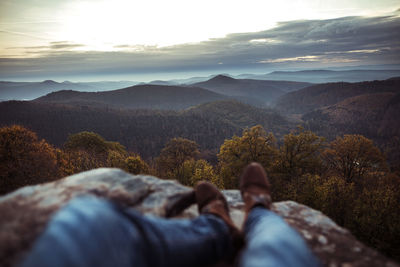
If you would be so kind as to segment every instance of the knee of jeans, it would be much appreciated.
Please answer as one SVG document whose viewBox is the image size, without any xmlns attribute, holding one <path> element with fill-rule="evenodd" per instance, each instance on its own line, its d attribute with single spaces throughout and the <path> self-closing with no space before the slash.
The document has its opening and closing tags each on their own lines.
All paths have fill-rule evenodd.
<svg viewBox="0 0 400 267">
<path fill-rule="evenodd" d="M 117 222 L 116 218 L 118 217 L 117 211 L 114 209 L 112 204 L 106 200 L 102 199 L 92 196 L 82 196 L 76 198 L 72 200 L 63 208 L 57 213 L 53 219 L 53 222 L 65 224 L 72 226 L 87 227 L 91 227 L 95 225 L 101 224 L 105 226 L 113 222 Z"/>
<path fill-rule="evenodd" d="M 130 251 L 141 250 L 141 246 L 137 229 L 133 227 L 125 217 L 119 213 L 112 203 L 106 200 L 90 196 L 83 196 L 72 200 L 53 217 L 47 229 L 38 241 L 36 255 L 48 257 L 48 252 L 53 250 L 52 257 L 57 257 L 54 261 L 56 262 L 64 260 L 66 261 L 81 262 L 84 266 L 83 262 L 98 262 L 100 257 L 106 257 L 108 263 L 112 258 L 119 262 L 129 262 L 134 260 L 130 254 Z M 138 256 L 137 261 L 142 260 Z"/>
<path fill-rule="evenodd" d="M 134 224 L 122 214 L 112 203 L 107 200 L 91 196 L 82 196 L 71 201 L 55 218 L 54 223 L 57 229 L 62 229 L 63 232 L 73 235 L 78 239 L 85 242 L 89 240 L 98 240 L 95 242 L 116 242 L 119 244 L 124 244 L 130 246 L 140 246 L 140 234 Z"/>
</svg>

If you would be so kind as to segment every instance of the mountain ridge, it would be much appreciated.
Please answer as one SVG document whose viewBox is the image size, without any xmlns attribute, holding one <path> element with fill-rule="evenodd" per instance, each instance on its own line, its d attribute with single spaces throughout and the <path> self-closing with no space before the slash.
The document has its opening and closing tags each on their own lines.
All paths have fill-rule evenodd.
<svg viewBox="0 0 400 267">
<path fill-rule="evenodd" d="M 296 90 L 311 85 L 308 83 L 301 83 L 281 81 L 256 80 L 248 79 L 237 79 L 223 75 L 218 75 L 208 80 L 203 82 L 191 84 L 191 86 L 205 88 L 214 92 L 230 96 L 247 98 L 250 103 L 259 103 L 266 105 L 273 103 L 278 97 L 284 94 L 288 91 Z"/>
<path fill-rule="evenodd" d="M 388 80 L 353 83 L 337 82 L 339 83 L 329 83 L 313 85 L 293 92 L 290 92 L 280 97 L 277 101 L 276 108 L 282 112 L 287 113 L 302 114 L 313 111 L 312 110 L 328 106 L 333 105 L 347 98 L 364 94 L 388 92 L 400 92 L 400 80 L 386 79 Z"/>
<path fill-rule="evenodd" d="M 183 109 L 199 104 L 227 98 L 227 97 L 202 88 L 164 85 L 155 85 L 147 84 L 145 85 L 137 85 L 130 87 L 110 91 L 98 92 L 61 91 L 52 93 L 34 100 L 34 101 L 39 102 L 55 103 L 73 105 L 94 105 L 107 106 L 115 108 L 142 109 L 141 108 L 176 110 Z"/>
</svg>

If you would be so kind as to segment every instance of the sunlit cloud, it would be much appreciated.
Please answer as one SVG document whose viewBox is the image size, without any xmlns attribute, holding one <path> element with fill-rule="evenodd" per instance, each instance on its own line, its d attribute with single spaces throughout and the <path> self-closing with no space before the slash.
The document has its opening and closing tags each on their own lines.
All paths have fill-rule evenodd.
<svg viewBox="0 0 400 267">
<path fill-rule="evenodd" d="M 274 59 L 264 60 L 259 61 L 258 63 L 274 63 L 293 62 L 314 62 L 319 61 L 320 57 L 318 56 L 301 56 L 301 57 L 283 58 Z"/>
<path fill-rule="evenodd" d="M 346 66 L 350 64 L 366 65 L 389 64 L 400 64 L 400 36 L 396 33 L 400 27 L 400 18 L 396 16 L 383 16 L 381 17 L 348 17 L 324 20 L 305 20 L 282 22 L 275 27 L 264 31 L 235 33 L 229 34 L 222 38 L 213 38 L 206 41 L 166 46 L 150 45 L 132 45 L 128 43 L 122 44 L 110 45 L 110 49 L 106 51 L 99 50 L 95 51 L 83 43 L 64 42 L 49 42 L 45 45 L 14 48 L 23 49 L 26 55 L 22 58 L 14 58 L 6 57 L 0 58 L 0 79 L 14 79 L 19 77 L 34 76 L 49 77 L 62 75 L 66 76 L 103 75 L 177 72 L 188 71 L 228 72 L 233 69 L 248 70 L 269 70 L 283 67 L 306 66 L 316 68 L 338 66 Z"/>
<path fill-rule="evenodd" d="M 359 50 L 342 51 L 328 52 L 325 53 L 327 54 L 334 54 L 351 53 L 364 53 L 368 54 L 372 53 L 376 53 L 380 52 L 380 49 L 361 49 Z"/>
</svg>

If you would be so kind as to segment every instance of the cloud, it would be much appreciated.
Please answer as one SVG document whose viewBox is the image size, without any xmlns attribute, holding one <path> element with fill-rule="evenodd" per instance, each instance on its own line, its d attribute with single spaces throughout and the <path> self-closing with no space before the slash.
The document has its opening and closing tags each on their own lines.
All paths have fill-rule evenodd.
<svg viewBox="0 0 400 267">
<path fill-rule="evenodd" d="M 272 59 L 260 61 L 257 63 L 274 63 L 291 62 L 316 62 L 320 60 L 320 57 L 318 56 L 304 56 L 302 57 L 284 58 Z"/>
<path fill-rule="evenodd" d="M 46 40 L 46 38 L 42 38 L 42 37 L 30 34 L 14 31 L 2 30 L 1 30 L 0 28 L 0 33 L 4 33 L 13 35 L 17 35 L 24 36 L 36 39 L 45 40 Z"/>
<path fill-rule="evenodd" d="M 48 53 L 52 51 L 50 50 L 61 50 L 59 49 L 66 50 L 72 50 L 76 48 L 86 47 L 82 44 L 77 44 L 71 43 L 67 41 L 59 41 L 57 42 L 50 42 L 49 45 L 42 46 L 38 46 L 18 47 L 9 47 L 9 49 L 20 49 L 22 48 L 28 50 L 32 50 L 33 52 L 44 53 Z"/>
<path fill-rule="evenodd" d="M 148 73 L 181 71 L 214 70 L 275 68 L 280 66 L 291 67 L 301 64 L 306 64 L 317 67 L 351 63 L 356 62 L 361 65 L 372 64 L 400 64 L 400 37 L 397 33 L 400 26 L 400 16 L 386 16 L 384 17 L 347 17 L 325 20 L 308 20 L 281 22 L 274 28 L 260 32 L 240 33 L 230 34 L 223 38 L 212 39 L 198 43 L 177 45 L 168 47 L 142 46 L 123 44 L 114 46 L 115 51 L 107 52 L 84 51 L 84 45 L 65 42 L 54 42 L 45 47 L 30 48 L 35 57 L 31 58 L 0 58 L 0 78 L 24 77 L 24 75 L 52 75 L 97 74 Z"/>
<path fill-rule="evenodd" d="M 54 50 L 64 49 L 68 50 L 78 48 L 85 47 L 85 45 L 81 44 L 76 44 L 70 43 L 66 41 L 60 41 L 58 42 L 51 42 L 48 48 Z"/>
</svg>

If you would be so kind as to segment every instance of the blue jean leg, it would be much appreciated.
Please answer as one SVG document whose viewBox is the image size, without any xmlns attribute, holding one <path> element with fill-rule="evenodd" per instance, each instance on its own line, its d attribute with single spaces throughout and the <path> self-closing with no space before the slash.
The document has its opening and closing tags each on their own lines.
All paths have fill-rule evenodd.
<svg viewBox="0 0 400 267">
<path fill-rule="evenodd" d="M 255 207 L 250 212 L 245 225 L 246 247 L 240 260 L 240 266 L 245 267 L 259 267 L 257 266 L 268 267 L 293 266 L 300 267 L 305 266 L 310 267 L 319 265 L 318 261 L 307 246 L 305 242 L 297 232 L 293 229 L 279 216 L 273 212 L 262 207 Z"/>
<path fill-rule="evenodd" d="M 144 216 L 132 210 L 123 209 L 107 201 L 93 197 L 86 196 L 74 199 L 54 216 L 44 232 L 37 241 L 32 250 L 21 265 L 25 267 L 39 266 L 43 267 L 52 266 L 62 267 L 67 266 L 130 266 L 144 267 L 171 266 L 200 266 L 216 262 L 230 250 L 230 238 L 228 228 L 221 219 L 212 215 L 202 215 L 193 220 L 183 219 L 168 219 Z"/>
</svg>

